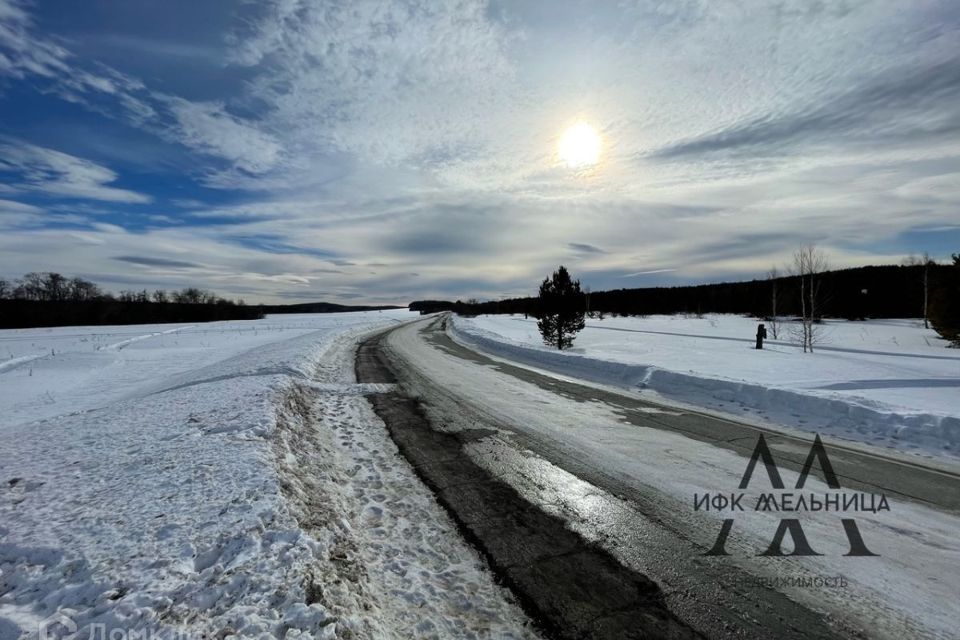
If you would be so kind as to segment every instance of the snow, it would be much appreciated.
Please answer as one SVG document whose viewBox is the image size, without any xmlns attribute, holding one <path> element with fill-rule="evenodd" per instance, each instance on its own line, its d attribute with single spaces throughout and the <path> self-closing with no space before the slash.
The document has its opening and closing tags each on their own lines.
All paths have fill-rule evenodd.
<svg viewBox="0 0 960 640">
<path fill-rule="evenodd" d="M 163 388 L 175 376 L 215 364 L 254 348 L 316 331 L 377 321 L 383 314 L 337 314 L 333 316 L 298 315 L 274 316 L 258 321 L 228 321 L 196 325 L 180 324 L 43 328 L 0 331 L 0 358 L 3 387 L 0 397 L 0 427 L 59 415 L 63 413 L 90 410 L 127 398 L 135 398 Z"/>
<path fill-rule="evenodd" d="M 361 333 L 408 319 L 407 311 L 275 316 L 263 320 L 189 325 L 90 327 L 0 331 L 0 348 L 9 358 L 0 365 L 0 638 L 37 637 L 44 621 L 56 619 L 78 626 L 84 638 L 90 630 L 149 632 L 156 635 L 291 637 L 533 637 L 525 617 L 401 457 L 363 395 L 383 388 L 354 383 L 353 349 Z"/>
<path fill-rule="evenodd" d="M 665 429 L 642 427 L 625 421 L 619 408 L 608 403 L 568 398 L 490 367 L 484 367 L 433 347 L 415 335 L 416 325 L 392 333 L 387 344 L 429 379 L 424 389 L 443 388 L 443 392 L 428 397 L 431 403 L 450 402 L 453 408 L 443 415 L 465 415 L 462 425 L 449 420 L 446 429 L 476 429 L 472 416 L 489 416 L 486 425 L 510 425 L 510 429 L 471 443 L 468 450 L 474 460 L 522 492 L 536 491 L 535 502 L 546 506 L 584 536 L 599 534 L 594 540 L 625 564 L 676 590 L 678 600 L 684 599 L 673 570 L 674 558 L 660 551 L 664 534 L 657 521 L 651 523 L 651 504 L 656 503 L 655 513 L 666 520 L 668 529 L 693 543 L 691 556 L 711 547 L 729 511 L 694 511 L 694 495 L 736 492 L 747 461 L 737 453 Z M 960 592 L 960 544 L 955 533 L 960 529 L 960 516 L 889 495 L 889 511 L 845 513 L 834 511 L 802 511 L 803 529 L 820 556 L 763 558 L 756 555 L 767 548 L 784 513 L 775 511 L 737 512 L 735 527 L 726 547 L 731 554 L 716 561 L 734 563 L 753 576 L 766 580 L 844 576 L 846 588 L 816 589 L 780 584 L 787 596 L 823 612 L 859 636 L 875 638 L 955 637 L 957 627 L 956 594 Z M 650 504 L 639 506 L 574 477 L 526 448 L 531 441 L 549 443 L 548 449 L 635 488 Z M 855 517 L 864 540 L 877 557 L 845 557 L 849 544 L 839 519 Z M 467 328 L 497 322 L 523 324 L 506 318 L 455 319 L 461 335 Z M 802 492 L 821 496 L 831 491 L 824 482 L 810 475 Z M 768 484 L 752 481 L 743 505 L 752 505 Z M 786 468 L 779 469 L 786 487 L 794 487 L 799 474 Z M 806 449 L 789 453 L 806 455 Z"/>
<path fill-rule="evenodd" d="M 960 354 L 916 320 L 825 321 L 815 353 L 807 354 L 788 340 L 793 326 L 785 321 L 778 340 L 766 341 L 764 350 L 753 349 L 757 320 L 734 315 L 707 315 L 703 317 L 664 316 L 588 319 L 586 328 L 577 335 L 573 348 L 560 353 L 543 345 L 534 319 L 512 316 L 453 317 L 454 334 L 459 339 L 498 356 L 567 375 L 656 394 L 669 401 L 735 414 L 750 421 L 827 434 L 836 437 L 951 460 L 960 455 Z"/>
</svg>

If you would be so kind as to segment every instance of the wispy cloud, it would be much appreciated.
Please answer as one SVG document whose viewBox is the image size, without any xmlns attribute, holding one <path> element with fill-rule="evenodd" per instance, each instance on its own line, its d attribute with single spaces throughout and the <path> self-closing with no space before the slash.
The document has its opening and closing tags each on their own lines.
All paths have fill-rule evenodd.
<svg viewBox="0 0 960 640">
<path fill-rule="evenodd" d="M 677 269 L 669 268 L 664 268 L 662 269 L 657 269 L 642 271 L 624 274 L 619 277 L 625 278 L 664 273 L 673 272 Z"/>
<path fill-rule="evenodd" d="M 0 230 L 4 230 L 10 232 L 19 228 L 37 225 L 43 221 L 44 210 L 38 207 L 10 200 L 0 199 Z"/>
<path fill-rule="evenodd" d="M 561 262 L 614 287 L 624 278 L 671 273 L 663 281 L 754 275 L 787 258 L 793 245 L 814 240 L 828 246 L 836 264 L 887 259 L 912 229 L 946 228 L 956 220 L 960 167 L 960 7 L 946 0 L 813 3 L 793 0 L 747 6 L 736 0 L 674 2 L 564 3 L 469 0 L 453 3 L 364 0 L 342 4 L 291 0 L 235 3 L 213 23 L 202 20 L 207 3 L 169 5 L 169 21 L 150 21 L 107 5 L 84 6 L 97 20 L 54 19 L 45 3 L 0 0 L 0 106 L 15 114 L 1 143 L 0 270 L 13 273 L 39 268 L 137 279 L 137 286 L 198 284 L 263 299 L 307 299 L 315 294 L 388 301 L 424 296 L 490 296 L 525 293 Z M 566 125 L 583 120 L 595 127 L 603 140 L 601 162 L 594 170 L 573 175 L 556 159 L 556 140 Z M 95 143 L 57 130 L 71 115 Z M 34 106 L 55 103 L 48 113 L 29 118 Z M 89 53 L 111 51 L 110 65 Z M 103 37 L 106 50 L 83 45 Z"/>
<path fill-rule="evenodd" d="M 211 172 L 235 169 L 252 174 L 260 174 L 276 166 L 282 148 L 255 124 L 230 113 L 221 102 L 195 102 L 148 87 L 139 79 L 102 64 L 93 64 L 77 57 L 65 46 L 38 33 L 23 3 L 13 0 L 0 0 L 0 74 L 21 78 L 33 76 L 48 82 L 48 90 L 62 98 L 108 116 L 119 118 L 136 127 L 226 162 L 226 166 Z"/>
<path fill-rule="evenodd" d="M 45 39 L 35 40 L 31 33 L 32 21 L 29 14 L 21 3 L 14 0 L 0 0 L 0 72 L 20 78 L 30 75 L 53 77 L 70 69 L 66 61 L 70 54 L 65 49 Z"/>
<path fill-rule="evenodd" d="M 272 106 L 265 119 L 273 130 L 284 132 L 288 145 L 307 155 L 326 149 L 349 153 L 378 164 L 410 162 L 426 167 L 475 152 L 484 142 L 483 124 L 511 84 L 513 69 L 506 52 L 507 32 L 487 18 L 486 3 L 480 0 L 452 3 L 411 4 L 364 1 L 342 5 L 295 0 L 263 2 L 246 26 L 233 34 L 233 62 L 256 69 L 257 74 L 251 85 L 251 93 Z"/>
<path fill-rule="evenodd" d="M 187 63 L 200 61 L 220 67 L 223 63 L 222 52 L 219 47 L 211 46 L 205 46 L 180 42 L 174 39 L 166 40 L 127 36 L 119 34 L 110 34 L 97 37 L 98 44 L 116 48 L 121 50 L 144 53 L 152 56 L 183 59 Z"/>
<path fill-rule="evenodd" d="M 765 115 L 732 125 L 718 132 L 671 144 L 655 151 L 652 156 L 666 159 L 707 156 L 724 152 L 751 156 L 764 155 L 789 155 L 797 152 L 797 148 L 816 145 L 859 142 L 874 145 L 888 144 L 908 140 L 915 142 L 940 138 L 960 131 L 960 111 L 955 107 L 960 99 L 960 54 L 926 67 L 892 68 L 858 86 L 791 112 Z"/>
<path fill-rule="evenodd" d="M 568 243 L 567 246 L 574 251 L 580 253 L 593 254 L 606 253 L 601 249 L 592 245 L 583 243 Z"/>
<path fill-rule="evenodd" d="M 180 142 L 202 153 L 213 155 L 228 161 L 233 167 L 252 174 L 264 173 L 277 165 L 281 158 L 282 148 L 274 138 L 228 113 L 223 103 L 198 103 L 171 97 L 164 100 L 175 118 L 174 137 Z"/>
<path fill-rule="evenodd" d="M 134 264 L 152 267 L 163 267 L 189 269 L 198 268 L 203 266 L 194 262 L 143 256 L 116 256 L 112 259 L 119 261 Z"/>
<path fill-rule="evenodd" d="M 0 175 L 4 175 L 8 187 L 16 191 L 31 191 L 53 196 L 126 203 L 147 203 L 152 200 L 149 195 L 111 186 L 118 178 L 117 174 L 109 169 L 93 162 L 54 150 L 19 141 L 0 141 Z"/>
</svg>

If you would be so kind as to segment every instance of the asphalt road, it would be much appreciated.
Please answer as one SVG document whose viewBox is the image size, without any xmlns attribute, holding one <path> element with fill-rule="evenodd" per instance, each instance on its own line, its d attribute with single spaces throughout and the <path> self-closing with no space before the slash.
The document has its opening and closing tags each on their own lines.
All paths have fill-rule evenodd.
<svg viewBox="0 0 960 640">
<path fill-rule="evenodd" d="M 755 580 L 734 563 L 705 555 L 703 540 L 692 535 L 677 503 L 606 469 L 583 451 L 503 418 L 442 379 L 447 372 L 431 368 L 429 359 L 416 357 L 424 347 L 500 373 L 576 403 L 603 403 L 629 424 L 672 432 L 749 458 L 762 428 L 694 411 L 678 411 L 628 394 L 557 378 L 495 360 L 452 341 L 445 331 L 442 316 L 388 331 L 366 341 L 358 352 L 357 370 L 360 382 L 399 382 L 400 391 L 373 397 L 374 406 L 403 452 L 467 536 L 485 555 L 496 574 L 516 593 L 523 606 L 551 637 L 625 638 L 629 637 L 792 638 L 863 637 L 863 630 Z M 843 487 L 889 495 L 950 512 L 960 510 L 960 478 L 949 471 L 831 443 L 830 459 Z M 810 441 L 784 434 L 764 432 L 781 465 L 796 470 L 803 465 Z M 823 477 L 817 464 L 811 473 Z"/>
</svg>

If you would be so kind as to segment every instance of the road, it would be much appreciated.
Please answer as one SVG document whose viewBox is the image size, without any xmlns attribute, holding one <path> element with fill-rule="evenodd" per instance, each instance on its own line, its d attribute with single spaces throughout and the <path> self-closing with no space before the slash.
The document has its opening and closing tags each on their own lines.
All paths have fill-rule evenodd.
<svg viewBox="0 0 960 640">
<path fill-rule="evenodd" d="M 728 419 L 651 402 L 629 392 L 599 387 L 498 361 L 459 344 L 446 335 L 443 316 L 418 321 L 377 335 L 361 345 L 356 369 L 361 382 L 398 381 L 400 391 L 372 397 L 374 406 L 409 461 L 505 584 L 512 588 L 528 612 L 550 636 L 609 638 L 641 637 L 780 638 L 872 637 L 950 637 L 956 628 L 955 595 L 960 589 L 955 570 L 960 554 L 954 533 L 960 525 L 960 477 L 916 460 L 826 442 L 830 460 L 844 491 L 887 495 L 891 511 L 853 514 L 872 557 L 845 557 L 850 541 L 835 512 L 796 514 L 818 556 L 762 557 L 783 513 L 711 513 L 694 509 L 694 494 L 735 492 L 762 429 Z M 766 431 L 765 438 L 789 487 L 809 453 L 810 440 Z M 725 556 L 707 556 L 726 517 L 735 519 Z M 829 492 L 819 465 L 814 465 L 806 490 Z M 832 588 L 809 580 L 832 580 Z"/>
</svg>

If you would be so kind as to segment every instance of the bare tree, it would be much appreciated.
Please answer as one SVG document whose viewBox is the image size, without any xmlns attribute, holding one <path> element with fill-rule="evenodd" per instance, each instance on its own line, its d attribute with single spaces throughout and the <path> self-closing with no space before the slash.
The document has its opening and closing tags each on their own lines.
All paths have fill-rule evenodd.
<svg viewBox="0 0 960 640">
<path fill-rule="evenodd" d="M 811 244 L 800 248 L 794 254 L 793 270 L 799 278 L 800 286 L 801 312 L 801 339 L 804 352 L 814 352 L 814 343 L 818 342 L 819 334 L 816 324 L 820 316 L 822 299 L 821 290 L 820 274 L 828 269 L 828 263 L 823 252 Z"/>
<path fill-rule="evenodd" d="M 69 299 L 73 301 L 87 301 L 97 299 L 104 294 L 97 285 L 90 281 L 77 277 L 69 279 Z"/>
<path fill-rule="evenodd" d="M 71 280 L 58 273 L 52 272 L 32 272 L 23 276 L 12 293 L 15 298 L 24 300 L 43 301 L 63 301 L 72 299 L 73 291 Z"/>
<path fill-rule="evenodd" d="M 929 299 L 929 280 L 930 266 L 936 265 L 936 261 L 932 258 L 928 252 L 924 252 L 922 256 L 919 257 L 911 255 L 904 259 L 903 264 L 906 266 L 922 266 L 923 306 L 923 313 L 924 327 L 929 329 L 928 305 Z"/>
<path fill-rule="evenodd" d="M 194 287 L 189 287 L 172 294 L 174 301 L 181 304 L 199 304 L 203 303 L 208 295 L 207 292 Z"/>
<path fill-rule="evenodd" d="M 162 290 L 163 289 L 159 289 L 154 292 L 152 297 L 154 302 L 159 303 L 164 303 L 168 302 L 168 297 L 166 291 Z"/>
<path fill-rule="evenodd" d="M 767 278 L 771 284 L 771 312 L 769 324 L 770 328 L 770 332 L 773 339 L 779 339 L 779 335 L 780 323 L 778 314 L 777 295 L 778 281 L 780 274 L 777 267 L 773 266 L 767 273 Z"/>
<path fill-rule="evenodd" d="M 4 299 L 9 298 L 12 294 L 12 287 L 9 281 L 5 280 L 7 279 L 0 278 L 0 299 Z"/>
<path fill-rule="evenodd" d="M 925 252 L 922 257 L 923 267 L 923 313 L 924 327 L 929 330 L 928 302 L 929 304 L 929 279 L 930 267 L 934 262 L 929 253 Z"/>
<path fill-rule="evenodd" d="M 26 274 L 18 281 L 18 285 L 14 292 L 14 297 L 18 299 L 29 300 L 43 300 L 45 291 L 44 282 L 44 274 L 36 272 L 31 272 Z"/>
<path fill-rule="evenodd" d="M 69 297 L 69 279 L 58 273 L 51 272 L 46 274 L 43 283 L 45 291 L 45 299 L 53 301 L 63 301 Z"/>
</svg>

